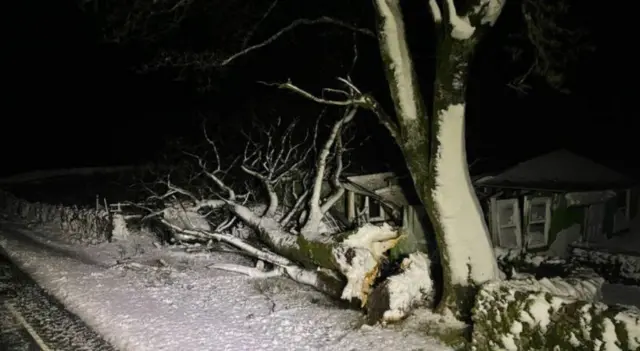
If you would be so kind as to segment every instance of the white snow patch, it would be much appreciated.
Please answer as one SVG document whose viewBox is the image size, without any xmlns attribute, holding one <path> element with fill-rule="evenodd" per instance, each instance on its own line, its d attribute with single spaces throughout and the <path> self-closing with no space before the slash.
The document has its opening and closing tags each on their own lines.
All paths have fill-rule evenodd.
<svg viewBox="0 0 640 351">
<path fill-rule="evenodd" d="M 354 298 L 357 298 L 364 304 L 370 291 L 372 282 L 376 275 L 380 257 L 394 245 L 399 234 L 396 229 L 385 223 L 380 226 L 368 223 L 363 226 L 358 228 L 356 232 L 349 235 L 338 247 L 334 248 L 333 253 L 335 259 L 339 266 L 341 273 L 348 279 L 342 293 L 341 298 L 349 301 Z"/>
<path fill-rule="evenodd" d="M 384 312 L 383 317 L 383 321 L 397 321 L 402 319 L 419 303 L 425 301 L 425 297 L 432 292 L 433 284 L 430 275 L 430 260 L 426 254 L 420 252 L 409 255 L 401 264 L 403 271 L 402 273 L 388 278 L 389 304 L 390 309 Z"/>
<path fill-rule="evenodd" d="M 544 297 L 538 297 L 529 305 L 527 310 L 522 313 L 528 313 L 534 321 L 536 325 L 539 325 L 542 331 L 546 331 L 547 327 L 551 321 L 550 318 L 550 312 L 549 312 L 551 308 L 550 303 L 545 300 Z"/>
<path fill-rule="evenodd" d="M 388 223 L 384 223 L 380 226 L 369 223 L 366 224 L 357 229 L 357 231 L 344 240 L 342 244 L 349 247 L 364 248 L 369 250 L 376 258 L 381 257 L 383 253 L 390 249 L 389 245 L 389 241 L 398 237 L 399 235 L 397 229 L 392 227 Z"/>
<path fill-rule="evenodd" d="M 518 346 L 517 346 L 513 335 L 508 334 L 506 335 L 502 335 L 501 338 L 502 343 L 505 351 L 518 351 Z"/>
<path fill-rule="evenodd" d="M 602 336 L 604 347 L 599 349 L 605 351 L 624 351 L 619 347 L 617 345 L 618 339 L 615 330 L 615 326 L 609 318 L 605 318 L 603 321 L 603 334 Z"/>
<path fill-rule="evenodd" d="M 378 261 L 372 256 L 371 252 L 365 249 L 344 247 L 340 246 L 332 251 L 339 266 L 341 273 L 348 279 L 341 295 L 342 299 L 349 301 L 355 298 L 359 299 L 364 307 L 370 290 L 370 285 L 374 277 L 373 276 L 377 271 Z"/>
<path fill-rule="evenodd" d="M 614 318 L 617 322 L 621 322 L 628 326 L 627 328 L 628 334 L 628 344 L 632 349 L 636 349 L 640 348 L 640 319 L 631 315 L 632 314 L 618 313 Z"/>
<path fill-rule="evenodd" d="M 473 35 L 475 31 L 475 27 L 471 25 L 469 18 L 466 16 L 461 17 L 457 15 L 457 11 L 455 7 L 454 0 L 446 0 L 449 12 L 449 21 L 452 27 L 451 32 L 451 37 L 458 40 L 465 40 L 469 39 Z"/>
<path fill-rule="evenodd" d="M 394 75 L 396 83 L 397 95 L 398 103 L 402 112 L 402 118 L 410 120 L 416 120 L 419 118 L 414 93 L 417 89 L 414 85 L 411 58 L 406 40 L 404 34 L 405 30 L 403 21 L 401 15 L 399 0 L 376 0 L 383 25 L 382 34 L 385 38 L 386 49 L 391 61 L 390 68 Z"/>
<path fill-rule="evenodd" d="M 139 258 L 136 270 L 123 267 L 104 268 L 106 264 L 112 264 L 115 260 L 106 257 L 115 249 L 115 244 L 105 244 L 84 249 L 59 243 L 50 251 L 21 238 L 27 234 L 2 232 L 0 244 L 8 253 L 11 259 L 66 306 L 117 348 L 124 351 L 213 350 L 373 350 L 395 349 L 444 351 L 450 349 L 416 331 L 398 330 L 391 328 L 362 326 L 361 314 L 355 311 L 338 309 L 322 294 L 284 278 L 254 279 L 233 273 L 206 269 L 211 263 L 247 263 L 245 258 L 228 254 L 190 254 L 157 249 Z M 145 264 L 146 260 L 161 257 L 169 263 L 170 267 L 155 268 Z M 91 263 L 78 261 L 77 256 L 89 256 L 97 262 Z M 61 254 L 63 246 L 70 255 Z"/>
<path fill-rule="evenodd" d="M 440 144 L 436 158 L 436 174 L 434 196 L 436 207 L 439 212 L 441 223 L 446 234 L 444 238 L 449 256 L 453 284 L 467 285 L 469 277 L 476 283 L 482 283 L 499 277 L 499 272 L 486 222 L 469 175 L 465 144 L 464 104 L 455 104 L 438 113 L 439 130 L 437 137 Z"/>
<path fill-rule="evenodd" d="M 565 259 L 570 258 L 570 244 L 577 241 L 581 239 L 581 224 L 573 224 L 573 225 L 558 232 L 556 239 L 550 246 L 548 251 L 548 255 L 558 257 Z"/>
</svg>

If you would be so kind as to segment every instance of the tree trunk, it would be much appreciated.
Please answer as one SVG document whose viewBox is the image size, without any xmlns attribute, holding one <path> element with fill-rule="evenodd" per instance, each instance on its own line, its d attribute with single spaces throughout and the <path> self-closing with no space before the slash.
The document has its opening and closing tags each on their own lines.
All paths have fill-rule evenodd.
<svg viewBox="0 0 640 351">
<path fill-rule="evenodd" d="M 484 217 L 469 176 L 465 145 L 465 91 L 471 54 L 477 42 L 479 34 L 466 18 L 457 16 L 452 0 L 446 0 L 442 13 L 434 0 L 430 2 L 433 17 L 440 32 L 441 41 L 437 48 L 437 59 L 435 89 L 433 100 L 433 116 L 427 115 L 424 101 L 421 96 L 408 46 L 399 0 L 375 0 L 378 17 L 378 35 L 388 83 L 392 94 L 400 133 L 395 139 L 403 153 L 417 192 L 426 209 L 434 229 L 443 269 L 443 295 L 438 309 L 448 308 L 459 317 L 468 318 L 478 285 L 498 277 L 498 269 Z M 485 0 L 478 0 L 478 7 L 469 7 L 479 25 L 492 24 L 497 17 L 495 3 Z M 443 18 L 447 18 L 447 23 L 442 23 Z"/>
<path fill-rule="evenodd" d="M 358 300 L 363 307 L 367 302 L 368 297 L 375 279 L 378 275 L 381 260 L 385 252 L 394 247 L 400 238 L 397 231 L 388 226 L 379 227 L 371 225 L 362 227 L 355 230 L 331 236 L 317 234 L 310 237 L 303 235 L 296 235 L 287 231 L 279 225 L 275 218 L 260 216 L 243 205 L 233 203 L 228 205 L 229 209 L 242 221 L 256 231 L 261 241 L 276 253 L 290 260 L 300 264 L 309 271 L 317 271 L 317 281 L 311 285 L 328 294 L 349 301 Z M 343 277 L 337 276 L 335 272 L 341 273 Z"/>
<path fill-rule="evenodd" d="M 499 275 L 497 264 L 492 247 L 490 235 L 482 210 L 470 178 L 465 143 L 465 93 L 468 77 L 468 68 L 474 43 L 469 40 L 457 40 L 449 37 L 444 39 L 438 46 L 431 133 L 429 186 L 421 190 L 421 197 L 429 200 L 427 210 L 435 231 L 443 264 L 443 274 L 445 281 L 443 299 L 440 304 L 439 308 L 449 308 L 464 317 L 472 307 L 477 287 L 488 280 L 496 279 Z"/>
</svg>

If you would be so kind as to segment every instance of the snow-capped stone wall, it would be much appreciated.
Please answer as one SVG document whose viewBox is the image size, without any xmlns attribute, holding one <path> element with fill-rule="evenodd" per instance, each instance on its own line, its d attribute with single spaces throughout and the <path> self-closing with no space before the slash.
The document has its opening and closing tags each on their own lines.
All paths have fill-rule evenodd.
<svg viewBox="0 0 640 351">
<path fill-rule="evenodd" d="M 571 261 L 575 264 L 577 264 L 591 268 L 611 283 L 615 283 L 633 285 L 640 285 L 640 256 L 636 256 L 623 254 L 616 254 L 576 247 L 572 249 Z"/>
<path fill-rule="evenodd" d="M 473 313 L 473 322 L 472 349 L 477 351 L 494 350 L 522 351 L 527 350 L 615 350 L 623 351 L 640 349 L 640 309 L 617 306 L 609 306 L 596 302 L 581 300 L 572 295 L 587 299 L 589 289 L 583 289 L 597 282 L 589 279 L 577 285 L 567 282 L 557 285 L 531 279 L 515 281 L 489 282 L 482 287 L 477 297 Z M 587 295 L 580 293 L 587 291 Z M 577 289 L 572 291 L 571 286 Z"/>
<path fill-rule="evenodd" d="M 539 277 L 542 276 L 548 277 L 557 276 L 565 276 L 569 275 L 573 267 L 569 265 L 567 261 L 561 258 L 524 252 L 520 250 L 511 250 L 499 248 L 494 248 L 495 255 L 500 269 L 510 278 L 513 272 L 532 274 Z"/>
<path fill-rule="evenodd" d="M 30 225 L 35 226 L 49 227 L 53 226 L 59 228 L 64 235 L 64 238 L 72 242 L 79 242 L 96 244 L 109 240 L 112 229 L 111 217 L 108 211 L 103 209 L 71 207 L 59 205 L 55 205 L 37 202 L 33 203 L 16 197 L 13 194 L 0 190 L 0 213 L 10 218 L 19 219 Z"/>
<path fill-rule="evenodd" d="M 589 248 L 573 247 L 569 258 L 565 259 L 543 255 L 537 255 L 530 253 L 524 253 L 518 250 L 508 250 L 496 248 L 495 252 L 499 267 L 509 278 L 515 272 L 519 273 L 531 274 L 537 277 L 552 277 L 557 276 L 566 277 L 572 274 L 578 267 L 582 267 L 591 269 L 610 283 L 633 285 L 640 285 L 640 256 L 617 253 L 610 253 Z"/>
</svg>

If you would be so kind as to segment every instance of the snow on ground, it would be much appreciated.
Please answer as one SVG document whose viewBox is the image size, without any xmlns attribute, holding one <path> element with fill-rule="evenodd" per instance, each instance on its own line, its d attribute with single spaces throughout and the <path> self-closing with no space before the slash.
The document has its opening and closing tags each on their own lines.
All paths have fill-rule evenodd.
<svg viewBox="0 0 640 351">
<path fill-rule="evenodd" d="M 0 244 L 14 261 L 73 312 L 119 349 L 136 351 L 153 350 L 381 350 L 392 349 L 415 350 L 451 350 L 419 331 L 422 324 L 410 319 L 404 326 L 376 327 L 365 326 L 360 312 L 340 308 L 321 294 L 283 278 L 253 279 L 233 273 L 207 269 L 213 263 L 250 264 L 249 260 L 235 254 L 219 253 L 213 255 L 201 253 L 185 253 L 184 249 L 157 248 L 141 238 L 127 244 L 109 243 L 88 247 L 74 247 L 14 225 L 3 223 L 0 235 Z M 116 264 L 116 260 L 126 260 L 129 256 L 134 263 L 128 265 Z M 158 264 L 161 258 L 169 267 Z"/>
</svg>

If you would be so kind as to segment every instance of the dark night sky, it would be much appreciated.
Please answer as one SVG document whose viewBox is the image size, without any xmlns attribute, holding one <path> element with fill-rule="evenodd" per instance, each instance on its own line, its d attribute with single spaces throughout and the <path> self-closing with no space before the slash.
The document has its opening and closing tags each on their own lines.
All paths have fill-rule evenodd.
<svg viewBox="0 0 640 351">
<path fill-rule="evenodd" d="M 223 123 L 251 110 L 248 106 L 262 106 L 266 115 L 288 110 L 301 114 L 318 107 L 299 99 L 255 84 L 258 79 L 285 80 L 290 77 L 297 83 L 316 89 L 331 83 L 330 77 L 340 74 L 337 62 L 331 62 L 325 70 L 322 65 L 329 59 L 336 61 L 345 56 L 335 55 L 335 42 L 329 34 L 325 41 L 320 33 L 324 27 L 302 28 L 278 43 L 246 59 L 240 66 L 216 75 L 219 89 L 204 96 L 195 96 L 191 82 L 176 82 L 166 77 L 136 75 L 127 68 L 142 55 L 135 49 L 102 44 L 94 22 L 77 11 L 71 2 L 30 0 L 13 4 L 14 8 L 3 13 L 12 30 L 4 34 L 8 42 L 3 59 L 4 111 L 0 126 L 3 173 L 29 169 L 140 162 L 153 157 L 167 140 L 182 134 L 197 138 L 192 129 L 203 109 Z M 575 94 L 568 96 L 554 93 L 542 88 L 520 98 L 505 86 L 504 73 L 505 64 L 495 52 L 478 53 L 477 82 L 469 89 L 474 95 L 469 105 L 469 153 L 480 156 L 513 160 L 560 147 L 569 147 L 630 170 L 637 169 L 637 159 L 631 151 L 636 150 L 638 124 L 635 113 L 625 106 L 631 98 L 635 65 L 630 63 L 632 45 L 625 44 L 633 32 L 625 30 L 632 22 L 620 19 L 613 10 L 605 8 L 592 15 L 592 28 L 596 38 L 597 51 L 579 64 Z M 377 57 L 361 65 L 354 78 L 369 89 L 384 95 L 383 74 Z M 366 38 L 359 41 L 362 52 L 375 52 L 375 41 Z M 275 29 L 295 17 L 282 13 L 282 20 L 272 24 Z M 341 12 L 341 7 L 316 9 L 319 15 L 324 10 L 331 15 Z M 375 134 L 378 126 L 367 126 Z M 429 61 L 427 53 L 419 61 Z M 293 5 L 288 11 L 299 11 Z"/>
</svg>

